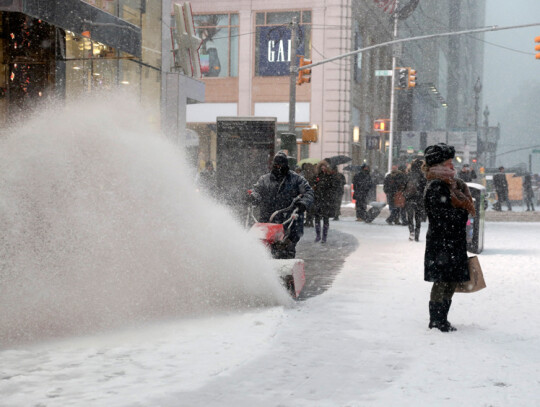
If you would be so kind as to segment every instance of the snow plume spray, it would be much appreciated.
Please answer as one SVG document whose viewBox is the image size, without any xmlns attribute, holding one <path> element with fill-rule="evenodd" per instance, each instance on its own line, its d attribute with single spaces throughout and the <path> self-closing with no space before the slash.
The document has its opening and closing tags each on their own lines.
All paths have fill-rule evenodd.
<svg viewBox="0 0 540 407">
<path fill-rule="evenodd" d="M 159 134 L 144 119 L 147 113 L 123 96 L 102 95 L 65 107 L 47 110 L 0 139 L 0 346 L 73 334 L 83 334 L 146 321 L 271 305 L 286 305 L 290 300 L 271 265 L 271 260 L 262 245 L 251 238 L 226 209 L 197 191 L 192 180 L 193 176 L 179 148 Z"/>
</svg>

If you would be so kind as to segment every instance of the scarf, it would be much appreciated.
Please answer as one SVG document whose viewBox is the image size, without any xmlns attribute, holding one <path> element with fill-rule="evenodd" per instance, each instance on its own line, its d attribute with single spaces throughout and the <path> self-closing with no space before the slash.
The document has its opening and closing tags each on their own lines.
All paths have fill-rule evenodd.
<svg viewBox="0 0 540 407">
<path fill-rule="evenodd" d="M 467 185 L 462 180 L 454 178 L 456 174 L 456 171 L 447 167 L 440 165 L 435 165 L 427 169 L 426 176 L 427 180 L 439 179 L 444 182 L 449 186 L 451 199 L 451 203 L 453 207 L 468 210 L 466 211 L 474 217 L 476 213 L 473 200 Z"/>
</svg>

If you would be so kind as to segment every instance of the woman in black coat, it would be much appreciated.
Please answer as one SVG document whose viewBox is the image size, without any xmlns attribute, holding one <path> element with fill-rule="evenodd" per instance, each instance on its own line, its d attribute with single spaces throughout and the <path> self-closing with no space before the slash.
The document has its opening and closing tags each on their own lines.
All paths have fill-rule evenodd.
<svg viewBox="0 0 540 407">
<path fill-rule="evenodd" d="M 439 144 L 427 147 L 425 151 L 425 164 L 424 169 L 428 181 L 424 196 L 424 204 L 429 223 L 426 239 L 426 245 L 424 263 L 424 280 L 433 283 L 429 305 L 430 320 L 429 328 L 437 328 L 444 332 L 456 330 L 447 319 L 453 296 L 457 283 L 469 281 L 468 260 L 466 242 L 466 225 L 468 218 L 468 214 L 475 214 L 474 204 L 467 186 L 462 180 L 455 178 L 456 173 L 452 161 L 455 155 L 454 147 L 439 142 Z"/>
<path fill-rule="evenodd" d="M 313 187 L 314 193 L 314 217 L 316 236 L 315 242 L 321 241 L 321 243 L 326 243 L 329 227 L 329 218 L 335 216 L 335 202 L 337 194 L 340 188 L 340 181 L 336 174 L 332 171 L 328 162 L 323 159 L 317 166 L 315 179 Z M 320 226 L 321 217 L 323 221 L 322 238 L 321 240 L 321 224 Z"/>
<path fill-rule="evenodd" d="M 421 223 L 424 217 L 424 192 L 426 184 L 426 179 L 422 169 L 423 161 L 419 159 L 415 159 L 411 164 L 411 168 L 407 176 L 407 182 L 403 191 L 406 201 L 405 207 L 407 215 L 409 230 L 409 240 L 419 241 Z"/>
</svg>

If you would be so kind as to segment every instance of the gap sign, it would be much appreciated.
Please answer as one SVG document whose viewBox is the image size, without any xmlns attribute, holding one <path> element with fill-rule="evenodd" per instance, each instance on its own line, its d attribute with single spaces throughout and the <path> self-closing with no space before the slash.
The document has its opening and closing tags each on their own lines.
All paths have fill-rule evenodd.
<svg viewBox="0 0 540 407">
<path fill-rule="evenodd" d="M 291 50 L 291 29 L 281 26 L 259 27 L 259 51 L 260 49 L 258 72 L 260 76 L 285 76 L 290 74 L 289 68 L 292 55 Z M 302 28 L 299 26 L 299 46 L 296 55 L 304 55 L 304 49 Z"/>
</svg>

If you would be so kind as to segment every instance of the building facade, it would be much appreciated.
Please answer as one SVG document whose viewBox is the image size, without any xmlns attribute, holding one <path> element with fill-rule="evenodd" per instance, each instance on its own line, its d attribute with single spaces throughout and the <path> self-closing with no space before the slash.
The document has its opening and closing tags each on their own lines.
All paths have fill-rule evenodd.
<svg viewBox="0 0 540 407">
<path fill-rule="evenodd" d="M 342 54 L 351 50 L 352 38 L 351 0 L 298 0 L 293 3 L 282 0 L 269 3 L 261 0 L 215 1 L 196 0 L 191 2 L 198 34 L 203 41 L 200 51 L 203 77 L 206 87 L 205 103 L 188 106 L 188 125 L 201 137 L 201 154 L 203 160 L 215 159 L 215 125 L 217 116 L 262 116 L 277 117 L 278 131 L 287 131 L 289 118 L 289 63 L 292 55 L 290 24 L 295 16 L 300 26 L 298 55 L 303 54 L 307 59 L 318 60 Z M 296 129 L 300 139 L 301 128 L 317 127 L 319 131 L 318 142 L 308 144 L 299 143 L 299 158 L 309 156 L 321 158 L 338 154 L 349 154 L 351 147 L 350 129 L 351 117 L 350 103 L 352 62 L 348 59 L 312 68 L 311 82 L 296 87 Z"/>
<path fill-rule="evenodd" d="M 294 2 L 294 7 L 287 1 L 266 2 L 257 0 L 192 0 L 192 6 L 199 35 L 203 41 L 200 51 L 206 92 L 206 103 L 188 107 L 188 124 L 201 138 L 201 155 L 204 160 L 215 159 L 215 121 L 217 116 L 277 116 L 279 131 L 287 131 L 289 106 L 290 23 L 295 15 L 301 26 L 301 40 L 298 53 L 316 62 L 393 39 L 393 24 L 390 11 L 381 6 L 389 3 L 370 0 L 301 0 Z M 391 76 L 378 76 L 377 71 L 391 71 L 393 48 L 386 46 L 314 67 L 311 73 L 311 83 L 296 87 L 296 125 L 299 147 L 298 158 L 310 157 L 321 158 L 342 154 L 350 155 L 355 163 L 368 162 L 383 169 L 388 159 L 388 133 L 374 132 L 374 120 L 390 118 Z M 471 130 L 471 121 L 474 117 L 474 83 L 482 73 L 483 47 L 479 40 L 470 36 L 459 36 L 404 44 L 397 52 L 397 66 L 416 68 L 418 79 L 416 88 L 396 91 L 396 117 L 394 154 L 396 158 L 407 159 L 408 141 L 402 139 L 402 132 L 423 132 L 422 140 L 432 140 L 452 130 Z M 483 26 L 485 1 L 464 0 L 442 4 L 434 0 L 414 1 L 401 1 L 401 8 L 408 7 L 407 16 L 398 22 L 398 38 L 453 31 Z M 316 127 L 319 131 L 317 143 L 301 144 L 300 129 L 304 127 Z M 421 150 L 421 142 L 414 152 Z"/>
<path fill-rule="evenodd" d="M 202 101 L 204 97 L 204 84 L 177 72 L 171 57 L 173 49 L 170 25 L 161 23 L 170 19 L 172 4 L 170 0 L 158 1 L 134 0 L 64 0 L 45 1 L 32 0 L 2 0 L 0 4 L 0 132 L 9 130 L 9 125 L 19 122 L 30 115 L 33 109 L 54 99 L 73 103 L 89 92 L 122 88 L 128 90 L 139 99 L 148 115 L 147 119 L 174 139 L 181 143 L 185 141 L 185 112 L 187 103 Z"/>
</svg>

